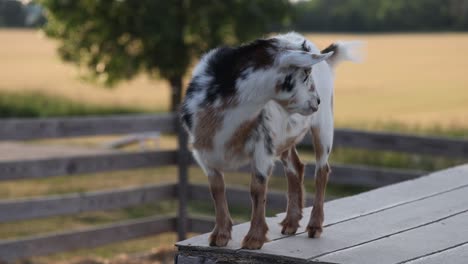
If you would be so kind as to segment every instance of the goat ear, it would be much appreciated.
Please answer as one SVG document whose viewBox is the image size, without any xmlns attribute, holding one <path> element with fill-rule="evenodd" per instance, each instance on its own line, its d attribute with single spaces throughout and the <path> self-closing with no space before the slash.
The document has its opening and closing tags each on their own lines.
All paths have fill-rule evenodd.
<svg viewBox="0 0 468 264">
<path fill-rule="evenodd" d="M 333 55 L 333 51 L 323 54 L 314 54 L 309 52 L 293 50 L 289 50 L 282 53 L 279 58 L 278 63 L 280 67 L 289 67 L 293 66 L 302 68 L 309 67 L 326 59 Z"/>
</svg>

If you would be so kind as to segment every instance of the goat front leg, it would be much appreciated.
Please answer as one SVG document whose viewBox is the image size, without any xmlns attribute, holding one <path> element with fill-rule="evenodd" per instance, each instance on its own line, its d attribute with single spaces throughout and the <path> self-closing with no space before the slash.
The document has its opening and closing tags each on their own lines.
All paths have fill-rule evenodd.
<svg viewBox="0 0 468 264">
<path fill-rule="evenodd" d="M 301 162 L 295 147 L 293 147 L 281 154 L 281 158 L 287 178 L 288 182 L 288 199 L 286 216 L 280 224 L 282 227 L 282 234 L 290 235 L 295 234 L 299 226 L 299 222 L 302 218 L 302 211 L 304 204 L 303 191 L 304 168 L 304 164 Z"/>
<path fill-rule="evenodd" d="M 211 170 L 207 172 L 209 180 L 210 190 L 215 207 L 216 219 L 216 224 L 209 238 L 209 242 L 210 246 L 215 246 L 222 247 L 226 246 L 231 238 L 232 227 L 233 223 L 229 211 L 225 193 L 225 189 L 224 178 L 222 173 L 216 170 Z"/>
<path fill-rule="evenodd" d="M 317 128 L 312 128 L 312 133 L 315 153 L 316 155 L 315 182 L 316 189 L 311 217 L 307 229 L 309 238 L 319 238 L 323 231 L 324 213 L 323 204 L 324 206 L 325 192 L 330 170 L 328 159 L 332 142 L 332 135 L 324 133 Z M 327 131 L 333 131 L 332 129 Z"/>
<path fill-rule="evenodd" d="M 260 249 L 267 240 L 266 235 L 268 231 L 268 227 L 266 223 L 265 216 L 266 195 L 267 187 L 268 176 L 258 172 L 254 172 L 251 178 L 250 191 L 252 203 L 252 212 L 251 219 L 250 228 L 247 234 L 244 238 L 242 244 L 242 248 L 247 249 Z"/>
</svg>

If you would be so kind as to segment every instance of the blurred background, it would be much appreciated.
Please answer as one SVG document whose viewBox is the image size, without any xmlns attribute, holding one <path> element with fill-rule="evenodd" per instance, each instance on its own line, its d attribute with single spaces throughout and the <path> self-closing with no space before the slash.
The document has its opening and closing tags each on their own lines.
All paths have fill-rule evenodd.
<svg viewBox="0 0 468 264">
<path fill-rule="evenodd" d="M 468 132 L 468 0 L 315 0 L 305 1 L 271 0 L 202 0 L 198 1 L 184 0 L 165 1 L 153 0 L 130 1 L 126 0 L 102 1 L 47 0 L 29 1 L 0 0 L 0 119 L 21 118 L 65 117 L 170 112 L 177 108 L 198 58 L 209 49 L 224 44 L 233 45 L 279 32 L 298 31 L 322 48 L 337 40 L 361 40 L 366 42 L 367 60 L 361 64 L 344 63 L 338 68 L 335 92 L 335 121 L 337 127 L 364 130 L 467 139 Z M 177 168 L 173 166 L 59 176 L 40 179 L 0 180 L 0 199 L 13 199 L 52 195 L 62 195 L 177 181 Z M 144 136 L 103 135 L 72 138 L 0 142 L 0 162 L 41 159 L 61 156 L 177 149 L 175 135 L 154 133 Z M 4 223 L 0 223 L 0 241 L 85 228 L 156 215 L 172 215 L 176 213 L 177 201 L 164 201 L 119 209 Z M 175 232 L 166 233 L 97 247 L 22 260 L 28 263 L 100 263 L 106 260 L 118 263 L 130 263 L 134 255 L 150 257 L 135 263 L 172 262 L 173 244 L 177 239 Z M 433 171 L 461 163 L 467 160 L 376 150 L 360 150 L 336 147 L 331 162 L 423 171 Z M 331 183 L 328 194 L 332 199 L 368 190 L 372 187 Z M 213 215 L 211 201 L 192 201 L 188 205 L 189 212 L 196 215 Z M 236 221 L 247 221 L 250 214 L 249 208 L 232 206 L 231 210 Z M 226 179 L 231 184 L 245 186 L 249 183 L 249 175 L 237 174 Z M 205 178 L 197 167 L 189 169 L 190 182 L 206 184 Z M 280 177 L 271 179 L 270 185 L 273 189 L 286 190 L 285 180 Z M 313 161 L 311 149 L 305 149 L 300 153 L 304 160 Z M 313 192 L 312 179 L 305 183 L 309 192 Z M 271 210 L 269 216 L 279 211 Z"/>
</svg>

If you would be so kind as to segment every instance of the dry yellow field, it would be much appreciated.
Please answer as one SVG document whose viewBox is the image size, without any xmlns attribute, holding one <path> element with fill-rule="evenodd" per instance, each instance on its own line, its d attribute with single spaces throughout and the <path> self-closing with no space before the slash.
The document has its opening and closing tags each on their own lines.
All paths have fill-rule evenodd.
<svg viewBox="0 0 468 264">
<path fill-rule="evenodd" d="M 336 120 L 339 125 L 382 124 L 397 122 L 411 125 L 461 127 L 468 127 L 468 34 L 443 33 L 439 34 L 401 34 L 365 35 L 309 34 L 308 37 L 322 48 L 337 39 L 360 39 L 367 43 L 367 61 L 359 66 L 348 63 L 341 65 L 337 72 L 335 103 Z M 151 109 L 167 109 L 169 92 L 166 82 L 142 77 L 130 82 L 122 83 L 113 89 L 108 89 L 80 81 L 76 67 L 62 63 L 55 52 L 56 43 L 36 31 L 0 30 L 0 91 L 40 91 L 44 93 L 62 96 L 78 101 L 83 101 L 94 104 L 127 106 Z"/>
</svg>

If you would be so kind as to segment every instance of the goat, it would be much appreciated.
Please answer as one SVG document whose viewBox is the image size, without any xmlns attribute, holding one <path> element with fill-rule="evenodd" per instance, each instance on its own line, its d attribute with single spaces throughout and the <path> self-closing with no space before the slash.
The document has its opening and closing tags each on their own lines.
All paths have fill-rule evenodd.
<svg viewBox="0 0 468 264">
<path fill-rule="evenodd" d="M 260 39 L 237 47 L 221 47 L 210 51 L 204 55 L 194 69 L 192 78 L 180 111 L 181 120 L 188 133 L 194 157 L 208 178 L 216 213 L 216 224 L 209 239 L 210 246 L 226 246 L 231 237 L 232 225 L 225 194 L 223 170 L 237 168 L 250 162 L 252 166 L 252 174 L 250 188 L 252 204 L 251 226 L 242 243 L 242 247 L 248 249 L 260 249 L 267 240 L 266 236 L 268 229 L 265 218 L 265 209 L 267 182 L 275 161 L 278 157 L 284 166 L 288 182 L 288 201 L 286 218 L 281 222 L 283 234 L 294 234 L 298 229 L 303 207 L 303 188 L 304 166 L 299 158 L 295 145 L 300 142 L 308 131 L 312 132 L 316 161 L 315 179 L 316 191 L 311 217 L 307 228 L 309 237 L 317 238 L 321 235 L 324 216 L 323 208 L 325 189 L 330 169 L 328 162 L 333 140 L 333 68 L 341 61 L 358 59 L 352 54 L 354 42 L 339 42 L 331 45 L 321 52 L 315 45 L 295 32 L 264 39 Z"/>
</svg>

